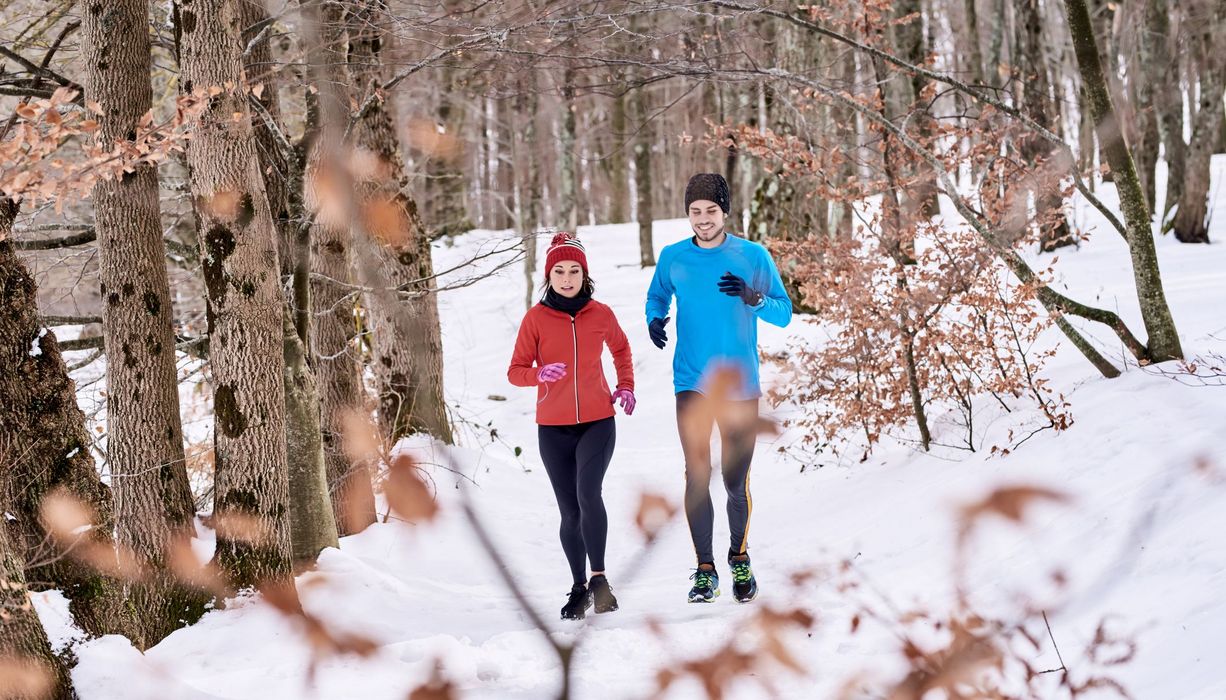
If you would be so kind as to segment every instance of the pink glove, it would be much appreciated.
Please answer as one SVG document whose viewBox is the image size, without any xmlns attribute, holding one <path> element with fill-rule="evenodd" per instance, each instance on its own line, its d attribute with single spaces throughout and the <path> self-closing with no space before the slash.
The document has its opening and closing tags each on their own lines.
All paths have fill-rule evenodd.
<svg viewBox="0 0 1226 700">
<path fill-rule="evenodd" d="M 557 381 L 566 376 L 565 363 L 558 362 L 545 365 L 538 370 L 537 377 L 539 383 L 553 382 Z"/>
<path fill-rule="evenodd" d="M 612 393 L 612 400 L 616 402 L 620 401 L 620 405 L 626 415 L 632 415 L 636 404 L 636 400 L 632 391 L 628 389 L 619 389 Z"/>
</svg>

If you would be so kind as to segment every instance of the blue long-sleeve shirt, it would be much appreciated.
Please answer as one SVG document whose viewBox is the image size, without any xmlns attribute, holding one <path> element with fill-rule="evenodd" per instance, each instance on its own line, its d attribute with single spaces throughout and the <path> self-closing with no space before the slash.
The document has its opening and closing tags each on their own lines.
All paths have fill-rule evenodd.
<svg viewBox="0 0 1226 700">
<path fill-rule="evenodd" d="M 668 317 L 673 296 L 677 301 L 675 328 L 676 342 L 673 364 L 675 392 L 702 391 L 712 372 L 718 368 L 730 366 L 740 371 L 744 381 L 740 392 L 730 398 L 757 398 L 761 396 L 757 339 L 758 318 L 777 326 L 786 327 L 791 320 L 792 307 L 773 259 L 763 245 L 728 234 L 725 241 L 716 248 L 702 249 L 691 238 L 669 245 L 662 250 L 647 295 L 646 320 Z M 719 278 L 727 272 L 739 276 L 751 287 L 765 296 L 756 307 L 747 306 L 740 297 L 723 294 L 718 287 Z"/>
</svg>

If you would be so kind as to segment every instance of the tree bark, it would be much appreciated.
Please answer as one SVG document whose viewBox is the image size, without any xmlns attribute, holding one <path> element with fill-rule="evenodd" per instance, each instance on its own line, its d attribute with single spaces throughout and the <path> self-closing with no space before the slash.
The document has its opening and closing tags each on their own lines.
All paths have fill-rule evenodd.
<svg viewBox="0 0 1226 700">
<path fill-rule="evenodd" d="M 285 317 L 290 321 L 292 333 L 282 338 L 287 453 L 293 560 L 298 567 L 313 562 L 323 548 L 337 545 L 337 526 L 331 509 L 320 428 L 321 403 L 316 378 L 308 360 L 306 345 L 310 336 L 309 227 L 299 224 L 306 219 L 303 205 L 304 159 L 300 148 L 291 148 L 282 125 L 277 76 L 268 68 L 273 64 L 267 33 L 262 30 L 270 20 L 263 4 L 254 0 L 237 0 L 240 26 L 245 27 L 243 45 L 252 47 L 244 56 L 244 67 L 249 83 L 264 86 L 259 95 L 252 95 L 257 106 L 253 124 L 261 172 L 277 233 L 278 260 Z M 308 95 L 308 123 L 317 111 L 318 95 Z M 316 130 L 309 125 L 304 134 L 302 148 L 308 148 Z"/>
<path fill-rule="evenodd" d="M 437 148 L 427 154 L 425 195 L 426 213 L 432 232 L 429 238 L 458 235 L 470 230 L 473 226 L 466 210 L 466 178 L 463 168 L 464 157 L 463 132 L 467 112 L 457 99 L 464 89 L 458 69 L 448 68 L 443 71 L 436 113 L 436 125 L 440 135 Z"/>
<path fill-rule="evenodd" d="M 1199 99 L 1193 117 L 1191 140 L 1187 148 L 1182 192 L 1171 227 L 1177 240 L 1186 243 L 1208 243 L 1208 201 L 1210 181 L 1210 163 L 1224 118 L 1223 96 L 1226 85 L 1226 61 L 1218 44 L 1222 31 L 1226 29 L 1226 8 L 1218 1 L 1211 16 L 1198 18 L 1195 41 L 1197 45 L 1195 74 L 1199 77 Z"/>
<path fill-rule="evenodd" d="M 98 246 L 107 383 L 107 449 L 112 478 L 118 541 L 148 567 L 146 580 L 130 587 L 131 606 L 141 612 L 141 633 L 131 640 L 140 649 L 148 648 L 178 628 L 199 618 L 208 599 L 202 592 L 181 586 L 167 565 L 169 552 L 185 546 L 194 533 L 195 506 L 186 471 L 179 403 L 172 311 L 161 226 L 157 168 L 149 163 L 113 179 L 99 181 L 93 189 Z M 100 104 L 105 113 L 99 117 L 101 143 L 108 148 L 135 138 L 139 120 L 152 107 L 151 66 L 147 0 L 88 1 L 83 10 L 86 95 Z"/>
<path fill-rule="evenodd" d="M 1186 156 L 1186 143 L 1183 136 L 1184 124 L 1183 93 L 1179 76 L 1179 62 L 1172 54 L 1170 24 L 1168 3 L 1163 0 L 1149 0 L 1146 4 L 1146 39 L 1152 42 L 1152 56 L 1149 66 L 1153 72 L 1154 105 L 1157 110 L 1157 124 L 1167 166 L 1166 193 L 1161 211 L 1160 221 L 1165 228 L 1170 211 L 1180 199 L 1182 195 Z"/>
<path fill-rule="evenodd" d="M 1047 141 L 1037 134 L 1024 132 L 1020 139 L 1020 155 L 1029 166 L 1030 176 L 1019 196 L 1033 194 L 1036 213 L 1040 228 L 1039 235 L 1040 250 L 1049 252 L 1074 243 L 1063 209 L 1063 198 L 1060 191 L 1063 168 L 1056 169 L 1051 160 L 1053 154 Z M 1047 67 L 1043 61 L 1043 23 L 1039 0 L 1018 0 L 1016 4 L 1019 28 L 1019 57 L 1023 73 L 1021 77 L 1022 107 L 1034 121 L 1050 131 L 1054 124 L 1054 106 L 1049 84 Z"/>
<path fill-rule="evenodd" d="M 612 151 L 604 154 L 610 161 L 609 175 L 610 181 L 610 200 L 609 223 L 622 223 L 627 220 L 628 188 L 628 171 L 625 145 L 627 137 L 626 127 L 627 93 L 620 91 L 613 101 L 610 122 Z"/>
<path fill-rule="evenodd" d="M 177 22 L 180 34 L 183 87 L 186 92 L 196 87 L 216 89 L 187 149 L 191 189 L 200 238 L 207 300 L 211 366 L 214 385 L 215 493 L 214 512 L 221 526 L 217 535 L 216 562 L 233 586 L 241 588 L 288 577 L 292 567 L 286 444 L 282 307 L 276 246 L 276 231 L 260 172 L 250 113 L 243 87 L 240 41 L 241 23 L 235 4 L 179 0 Z"/>
<path fill-rule="evenodd" d="M 573 82 L 574 78 L 573 72 L 569 67 L 562 72 L 561 101 L 562 116 L 560 124 L 559 155 L 559 224 L 574 233 L 578 225 L 578 208 L 577 204 L 578 184 L 578 173 L 575 150 L 576 132 L 576 108 Z"/>
<path fill-rule="evenodd" d="M 373 366 L 378 390 L 380 428 L 392 443 L 411 432 L 424 431 L 449 444 L 454 440 L 444 401 L 442 344 L 429 237 L 419 216 L 416 202 L 408 193 L 407 179 L 389 104 L 377 92 L 382 80 L 382 53 L 389 38 L 383 27 L 386 11 L 381 0 L 369 0 L 360 4 L 347 22 L 350 29 L 350 64 L 354 84 L 364 91 L 359 104 L 369 104 L 353 131 L 357 148 L 372 153 L 383 171 L 378 178 L 361 184 L 363 208 L 383 203 L 393 216 L 385 217 L 383 231 L 366 226 L 370 245 L 355 256 L 359 280 L 372 290 L 366 294 Z"/>
<path fill-rule="evenodd" d="M 635 166 L 636 208 L 639 233 L 640 259 L 640 267 L 647 268 L 656 264 L 652 231 L 653 219 L 652 153 L 651 152 L 654 129 L 650 119 L 649 95 L 645 86 L 639 86 L 634 93 L 634 117 L 639 126 L 633 149 Z"/>
<path fill-rule="evenodd" d="M 54 332 L 41 326 L 36 305 L 36 283 L 16 254 L 8 235 L 18 208 L 11 200 L 0 196 L 0 511 L 14 516 L 4 518 L 9 544 L 25 564 L 26 581 L 34 589 L 59 588 L 68 597 L 75 622 L 90 635 L 120 634 L 139 636 L 134 621 L 124 615 L 122 584 L 70 555 L 67 550 L 77 542 L 57 543 L 41 520 L 43 497 L 54 491 L 64 492 L 93 511 L 95 527 L 80 542 L 103 551 L 113 549 L 113 507 L 110 489 L 99 479 L 91 452 L 91 440 Z"/>
<path fill-rule="evenodd" d="M 541 172 L 537 139 L 537 115 L 538 101 L 536 77 L 530 74 L 516 99 L 518 118 L 523 120 L 523 127 L 516 136 L 516 161 L 527 160 L 526 182 L 521 182 L 519 225 L 524 247 L 525 308 L 531 308 L 535 303 L 538 280 L 538 264 L 536 232 L 541 223 Z"/>
<path fill-rule="evenodd" d="M 310 293 L 314 321 L 309 328 L 320 396 L 323 454 L 334 519 L 340 535 L 356 534 L 376 522 L 375 503 L 369 464 L 347 444 L 347 420 L 368 414 L 362 381 L 360 356 L 355 345 L 355 300 L 352 291 L 351 229 L 332 219 L 319 216 L 322 197 L 330 196 L 309 186 L 304 192 L 305 214 L 312 217 L 310 262 L 313 272 Z M 303 2 L 303 9 L 313 21 L 317 60 L 312 61 L 311 72 L 318 96 L 314 118 L 323 122 L 315 128 L 321 133 L 309 151 L 308 167 L 314 175 L 311 182 L 339 171 L 339 131 L 347 115 L 349 94 L 341 87 L 349 83 L 344 67 L 348 50 L 344 11 L 341 2 L 329 1 L 316 6 Z"/>
<path fill-rule="evenodd" d="M 63 660 L 53 653 L 47 636 L 30 599 L 24 571 L 24 562 L 10 544 L 6 527 L 0 527 L 0 666 L 16 665 L 27 682 L 10 668 L 0 679 L 0 696 L 17 700 L 69 700 L 76 697 L 68 670 Z M 8 459 L 7 455 L 0 455 L 0 459 Z"/>
<path fill-rule="evenodd" d="M 1164 294 L 1151 227 L 1150 212 L 1131 157 L 1123 138 L 1099 60 L 1091 23 L 1084 0 L 1066 0 L 1067 17 L 1082 78 L 1088 111 L 1095 123 L 1100 148 L 1114 174 L 1128 233 L 1128 242 L 1139 303 L 1148 337 L 1147 346 L 1152 361 L 1159 362 L 1182 358 L 1183 354 L 1175 324 Z"/>
</svg>

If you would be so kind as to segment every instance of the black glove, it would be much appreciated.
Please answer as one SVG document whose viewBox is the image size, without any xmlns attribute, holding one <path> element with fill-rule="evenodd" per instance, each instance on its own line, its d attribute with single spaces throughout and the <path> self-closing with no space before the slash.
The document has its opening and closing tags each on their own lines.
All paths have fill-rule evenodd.
<svg viewBox="0 0 1226 700">
<path fill-rule="evenodd" d="M 745 280 L 727 271 L 720 279 L 718 285 L 720 291 L 730 296 L 739 296 L 745 304 L 752 307 L 760 304 L 763 298 L 763 294 L 749 287 Z"/>
<path fill-rule="evenodd" d="M 670 316 L 663 318 L 655 318 L 650 321 L 649 326 L 649 334 L 653 343 L 658 348 L 663 349 L 667 341 L 667 335 L 664 329 L 666 324 L 670 321 Z"/>
</svg>

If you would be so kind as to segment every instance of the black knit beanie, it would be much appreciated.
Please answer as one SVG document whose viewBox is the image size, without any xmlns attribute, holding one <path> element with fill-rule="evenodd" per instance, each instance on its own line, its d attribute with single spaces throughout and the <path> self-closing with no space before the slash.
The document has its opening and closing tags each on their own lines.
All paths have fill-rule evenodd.
<svg viewBox="0 0 1226 700">
<path fill-rule="evenodd" d="M 692 176 L 687 185 L 685 193 L 685 206 L 687 213 L 691 203 L 698 200 L 707 200 L 718 204 L 725 214 L 730 213 L 729 188 L 724 176 L 716 173 L 700 173 Z"/>
</svg>

